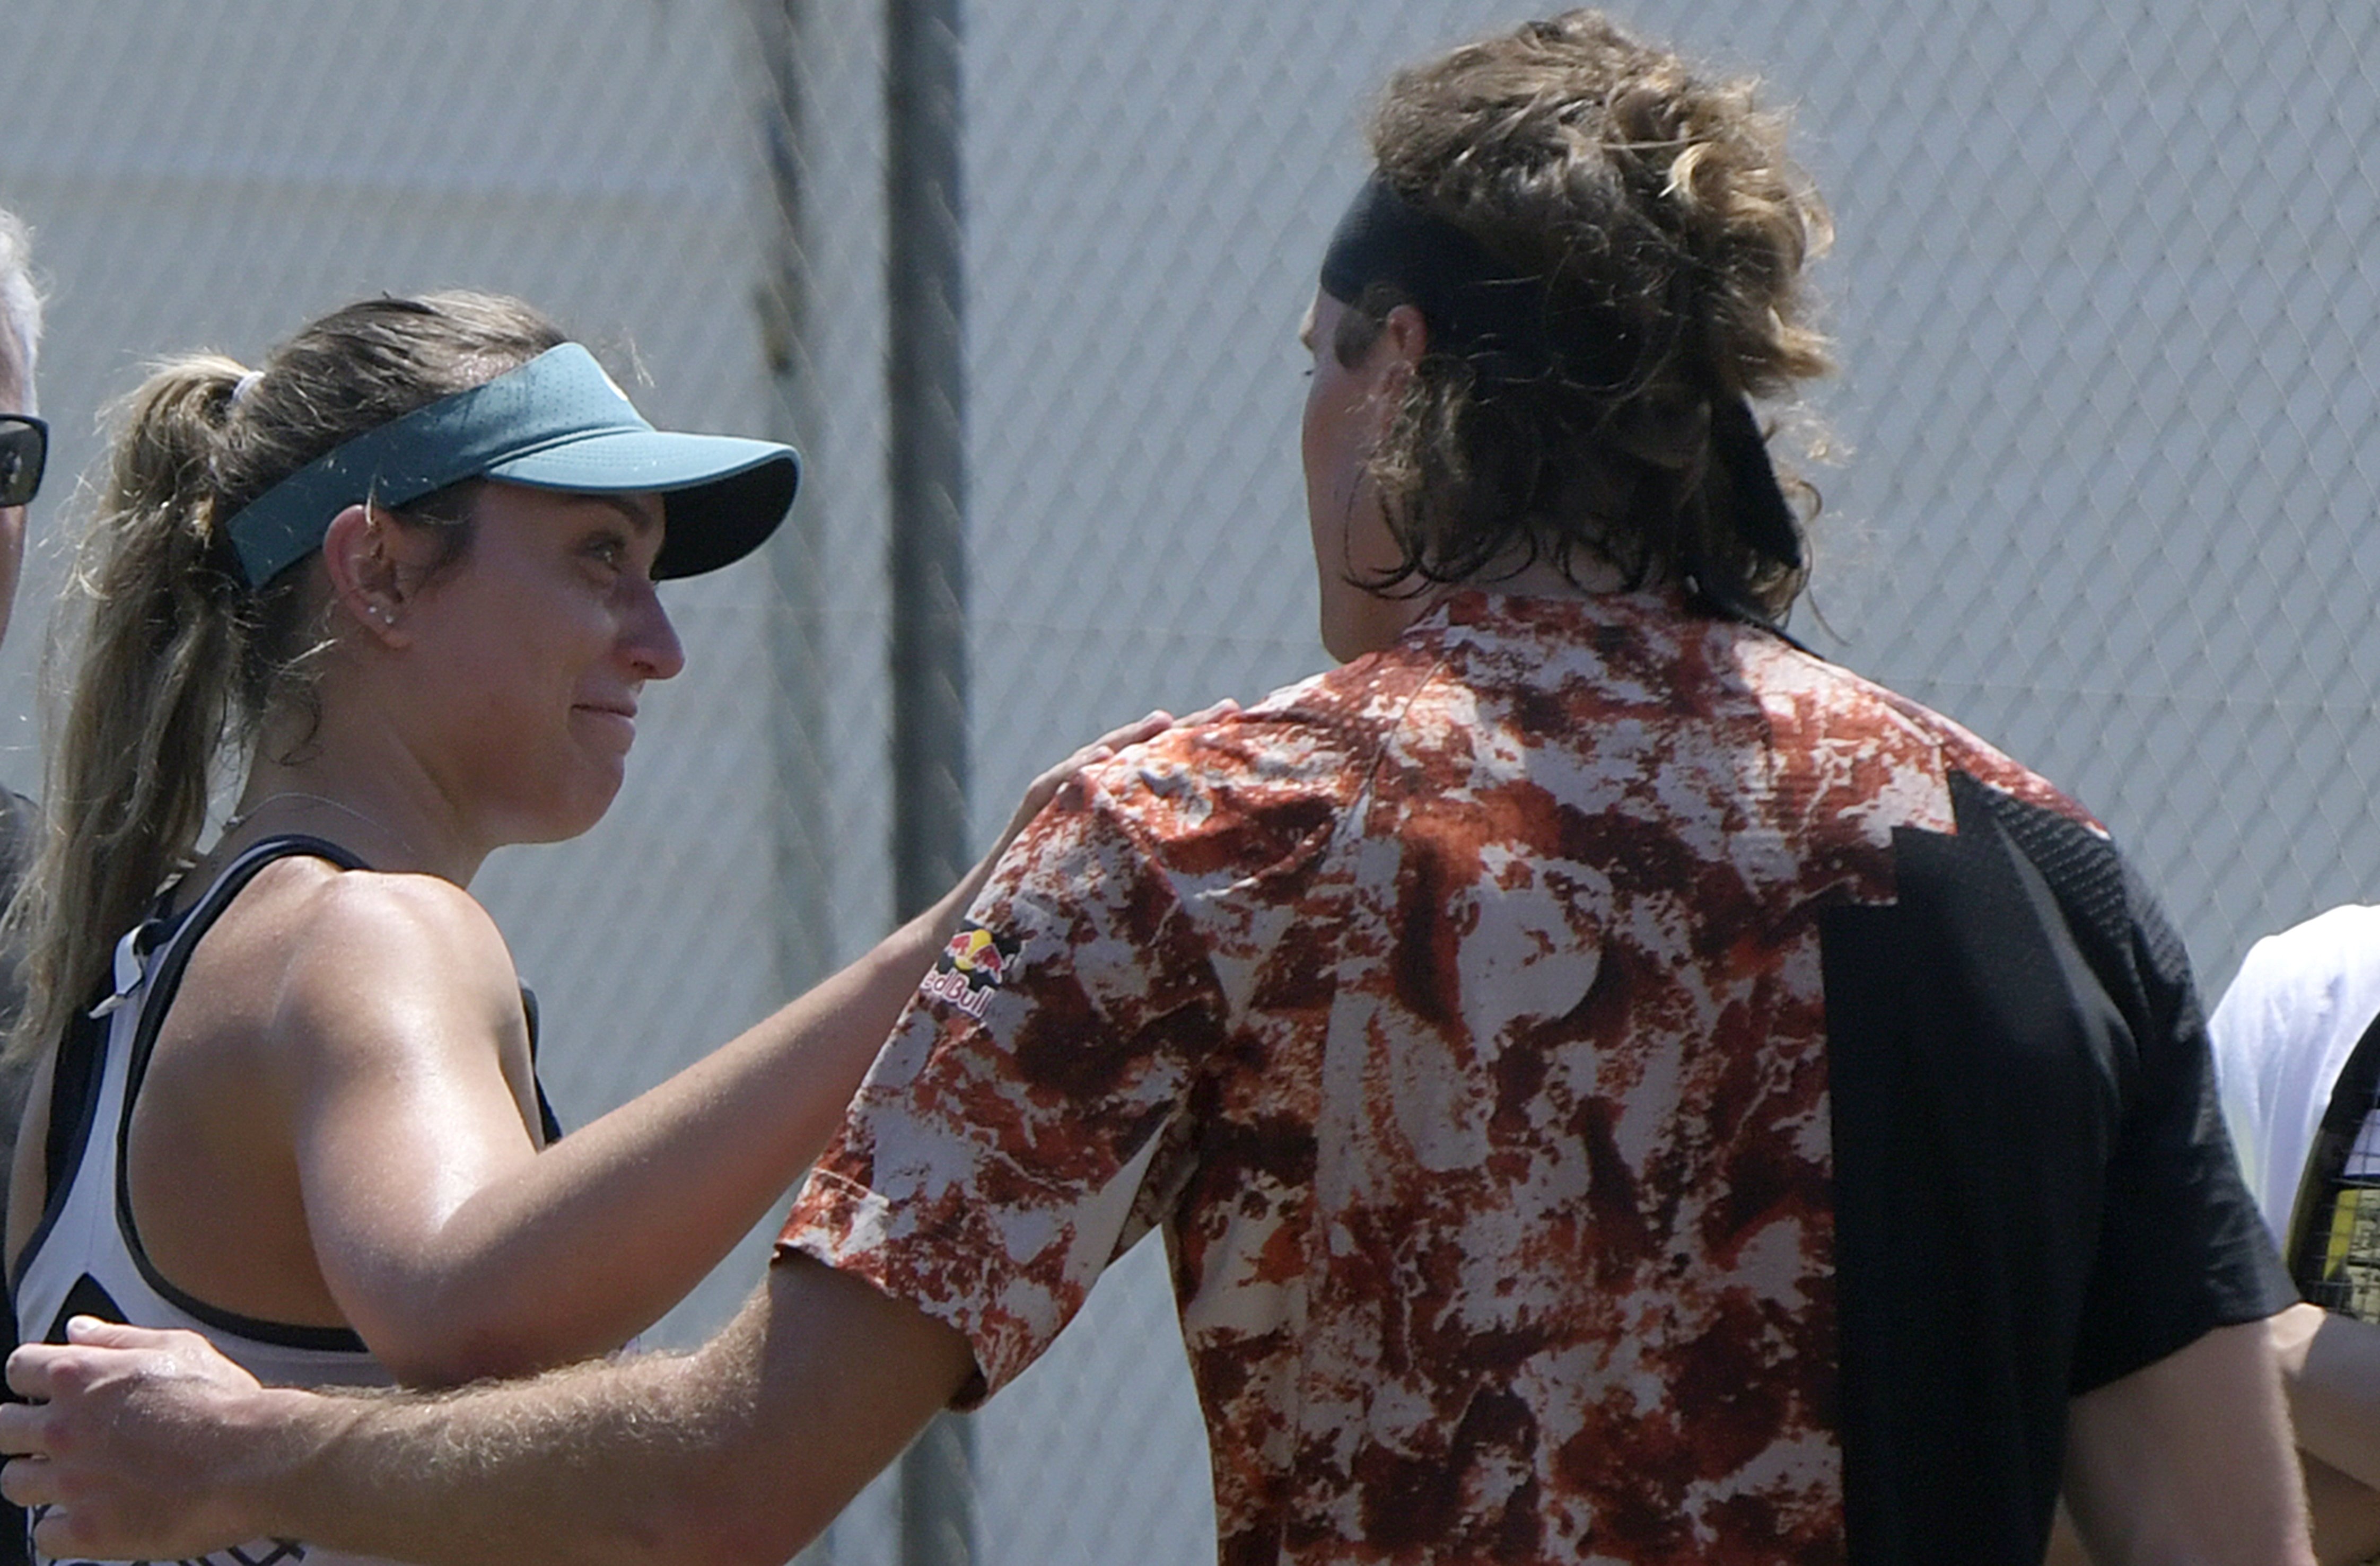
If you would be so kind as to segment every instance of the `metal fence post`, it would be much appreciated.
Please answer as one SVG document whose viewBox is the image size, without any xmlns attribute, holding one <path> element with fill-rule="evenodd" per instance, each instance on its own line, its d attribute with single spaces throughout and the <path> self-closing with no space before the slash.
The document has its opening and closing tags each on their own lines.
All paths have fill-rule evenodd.
<svg viewBox="0 0 2380 1566">
<path fill-rule="evenodd" d="M 961 114 L 961 42 L 958 0 L 888 0 L 886 42 L 888 382 L 893 814 L 892 845 L 896 910 L 905 918 L 932 903 L 966 868 L 969 756 L 965 522 L 966 480 Z M 965 1566 L 972 1559 L 973 1484 L 969 1433 L 963 1422 L 940 1415 L 903 1458 L 902 1556 L 904 1566 Z"/>
<path fill-rule="evenodd" d="M 834 938 L 829 913 L 832 795 L 821 745 L 826 727 L 819 671 L 824 666 L 820 536 L 824 517 L 813 492 L 794 512 L 766 550 L 772 587 L 769 646 L 775 697 L 771 739 L 776 991 L 789 996 L 815 981 L 832 963 Z M 753 298 L 773 401 L 774 431 L 813 459 L 820 429 L 819 379 L 809 334 L 812 290 L 806 116 L 805 38 L 813 23 L 809 0 L 748 0 L 747 7 L 762 74 L 760 140 L 771 206 L 768 251 Z M 826 1536 L 797 1555 L 795 1566 L 833 1566 L 833 1542 Z"/>
<path fill-rule="evenodd" d="M 820 537 L 824 514 L 815 498 L 804 499 L 765 552 L 771 578 L 770 649 L 775 698 L 772 726 L 776 993 L 791 995 L 819 979 L 831 964 L 835 944 L 829 914 L 831 791 L 821 744 L 826 726 L 819 671 L 825 665 Z M 802 448 L 811 462 L 820 426 L 817 371 L 808 334 L 811 291 L 804 120 L 807 100 L 802 48 L 809 0 L 749 0 L 748 9 L 764 76 L 761 140 L 772 205 L 769 252 L 753 298 L 774 403 L 774 434 Z"/>
</svg>

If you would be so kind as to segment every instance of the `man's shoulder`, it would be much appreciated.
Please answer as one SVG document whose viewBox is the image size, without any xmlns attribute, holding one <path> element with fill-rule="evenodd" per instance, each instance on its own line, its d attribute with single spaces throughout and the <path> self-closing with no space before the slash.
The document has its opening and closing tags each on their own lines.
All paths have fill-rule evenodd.
<svg viewBox="0 0 2380 1566">
<path fill-rule="evenodd" d="M 1746 718 L 1760 722 L 1769 744 L 1825 769 L 1845 759 L 1883 795 L 1903 794 L 1923 776 L 1929 803 L 1940 803 L 1948 778 L 1961 773 L 2005 795 L 2099 832 L 2096 818 L 2065 791 L 1971 730 L 1961 722 L 1832 661 L 1769 628 L 1687 612 L 1666 594 L 1638 593 L 1595 601 L 1576 620 L 1564 620 L 1541 604 L 1539 619 L 1465 628 L 1473 639 L 1500 637 L 1535 663 L 1525 677 L 1535 683 L 1593 689 L 1593 697 L 1572 707 L 1622 709 L 1641 717 L 1711 720 L 1732 734 Z"/>
<path fill-rule="evenodd" d="M 1177 725 L 1084 771 L 1085 780 L 1136 829 L 1155 838 L 1204 833 L 1217 823 L 1219 811 L 1300 814 L 1345 803 L 1392 734 L 1415 690 L 1429 678 L 1429 662 L 1394 649 L 1281 686 L 1256 702 L 1192 725 Z"/>
<path fill-rule="evenodd" d="M 1931 755 L 1941 776 L 1962 775 L 2022 805 L 2046 811 L 2104 838 L 2104 827 L 2085 806 L 2043 774 L 2012 757 L 1952 717 L 1852 671 L 1795 649 L 1787 659 L 1795 677 L 1819 692 L 1845 720 L 1902 737 L 1906 748 Z"/>
<path fill-rule="evenodd" d="M 1041 841 L 1035 857 L 1059 852 L 1069 877 L 1081 868 L 1073 860 L 1121 854 L 1187 886 L 1271 881 L 1311 862 L 1334 833 L 1378 750 L 1382 727 L 1318 678 L 1284 688 L 1248 708 L 1197 724 L 1171 729 L 1085 770 L 1077 783 L 1066 785 L 1029 835 Z"/>
</svg>

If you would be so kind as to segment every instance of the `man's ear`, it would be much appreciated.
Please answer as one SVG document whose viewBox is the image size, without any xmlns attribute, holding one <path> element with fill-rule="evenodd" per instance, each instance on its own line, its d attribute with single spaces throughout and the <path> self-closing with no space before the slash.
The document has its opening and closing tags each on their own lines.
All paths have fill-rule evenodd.
<svg viewBox="0 0 2380 1566">
<path fill-rule="evenodd" d="M 1391 309 L 1384 320 L 1379 340 L 1386 345 L 1390 353 L 1404 366 L 1404 373 L 1410 374 L 1428 348 L 1428 333 L 1426 319 L 1416 306 L 1401 303 Z"/>
<path fill-rule="evenodd" d="M 358 504 L 347 506 L 333 518 L 325 533 L 322 550 L 333 601 L 351 620 L 389 647 L 406 646 L 411 639 L 403 620 L 417 586 L 431 564 L 436 542 L 427 529 L 402 526 L 379 508 Z"/>
<path fill-rule="evenodd" d="M 1383 431 L 1402 400 L 1416 368 L 1427 346 L 1428 333 L 1426 320 L 1417 307 L 1402 303 L 1390 310 L 1372 346 L 1366 369 L 1372 376 L 1369 395 Z"/>
</svg>

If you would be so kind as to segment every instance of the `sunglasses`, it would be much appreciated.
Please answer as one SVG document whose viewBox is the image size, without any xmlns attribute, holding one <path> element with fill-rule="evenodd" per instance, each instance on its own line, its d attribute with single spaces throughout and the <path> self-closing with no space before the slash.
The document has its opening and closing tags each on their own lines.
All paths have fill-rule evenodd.
<svg viewBox="0 0 2380 1566">
<path fill-rule="evenodd" d="M 48 427 L 42 419 L 28 416 L 0 414 L 0 507 L 25 506 L 38 492 L 43 476 L 48 450 Z"/>
</svg>

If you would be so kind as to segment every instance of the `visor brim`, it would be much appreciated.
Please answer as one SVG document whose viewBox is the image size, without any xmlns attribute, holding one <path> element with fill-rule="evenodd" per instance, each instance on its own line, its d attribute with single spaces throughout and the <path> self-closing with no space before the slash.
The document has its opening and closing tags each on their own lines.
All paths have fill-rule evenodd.
<svg viewBox="0 0 2380 1566">
<path fill-rule="evenodd" d="M 654 573 L 657 578 L 685 577 L 715 570 L 739 560 L 760 546 L 784 519 L 799 486 L 797 456 L 785 445 L 737 437 L 657 431 L 620 430 L 581 436 L 491 466 L 484 477 L 527 487 L 588 493 L 656 492 L 663 495 L 667 530 Z"/>
</svg>

